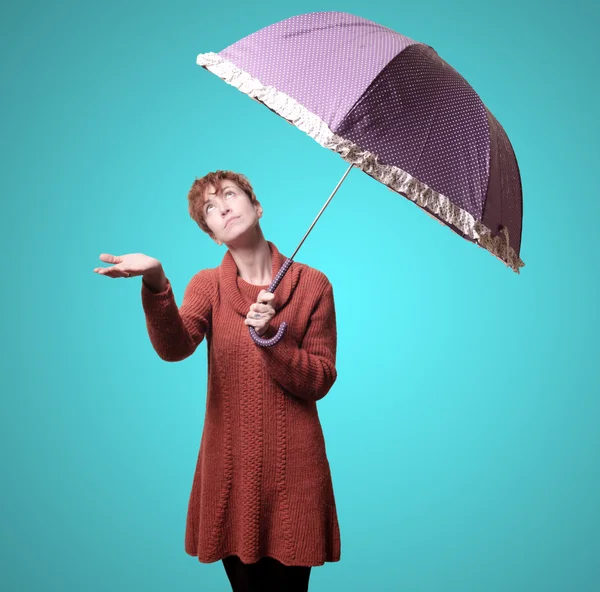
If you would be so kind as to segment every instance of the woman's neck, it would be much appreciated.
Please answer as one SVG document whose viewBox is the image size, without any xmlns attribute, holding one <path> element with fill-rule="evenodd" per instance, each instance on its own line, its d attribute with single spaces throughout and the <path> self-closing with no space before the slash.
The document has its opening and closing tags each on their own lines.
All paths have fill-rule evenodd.
<svg viewBox="0 0 600 592">
<path fill-rule="evenodd" d="M 239 276 L 248 283 L 255 285 L 267 285 L 271 283 L 272 279 L 272 255 L 268 244 L 260 230 L 252 240 L 248 241 L 243 244 L 227 246 L 237 266 Z"/>
</svg>

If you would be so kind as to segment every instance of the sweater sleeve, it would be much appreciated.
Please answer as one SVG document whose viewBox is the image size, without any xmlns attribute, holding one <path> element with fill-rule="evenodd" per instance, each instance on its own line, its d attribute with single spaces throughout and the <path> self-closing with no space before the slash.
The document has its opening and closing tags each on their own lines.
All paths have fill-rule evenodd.
<svg viewBox="0 0 600 592">
<path fill-rule="evenodd" d="M 142 279 L 142 301 L 149 338 L 153 347 L 161 359 L 171 362 L 180 361 L 190 356 L 202 341 L 211 327 L 212 309 L 210 294 L 210 280 L 204 272 L 199 272 L 190 281 L 185 291 L 181 307 L 177 306 L 170 281 L 167 278 L 167 287 L 163 292 L 157 293 L 152 292 Z"/>
<path fill-rule="evenodd" d="M 278 343 L 271 347 L 258 347 L 267 365 L 268 372 L 285 390 L 305 400 L 316 401 L 322 399 L 329 391 L 337 379 L 336 362 L 337 334 L 335 310 L 332 285 L 328 282 L 311 314 L 306 332 L 299 347 L 291 341 L 286 333 Z M 276 334 L 275 328 L 271 328 L 263 337 L 269 338 Z"/>
</svg>

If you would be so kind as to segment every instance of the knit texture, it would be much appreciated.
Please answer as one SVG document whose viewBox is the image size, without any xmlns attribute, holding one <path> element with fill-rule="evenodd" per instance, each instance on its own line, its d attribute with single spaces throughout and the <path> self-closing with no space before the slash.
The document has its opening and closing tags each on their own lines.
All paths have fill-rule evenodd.
<svg viewBox="0 0 600 592">
<path fill-rule="evenodd" d="M 240 278 L 234 259 L 228 250 L 219 267 L 199 271 L 190 281 L 178 308 L 170 281 L 162 293 L 153 293 L 142 281 L 142 301 L 151 344 L 163 360 L 176 362 L 190 356 L 206 336 L 208 361 L 208 384 L 204 425 L 188 508 L 184 550 L 204 563 L 212 563 L 230 555 L 238 555 L 244 563 L 252 563 L 267 555 L 287 565 L 317 566 L 340 559 L 340 536 L 329 463 L 316 403 L 328 393 L 336 379 L 336 320 L 332 285 L 323 272 L 294 261 L 275 292 L 274 307 L 277 312 L 265 337 L 272 337 L 281 322 L 288 322 L 287 332 L 275 346 L 262 348 L 254 343 L 244 322 L 251 305 L 266 286 L 254 286 Z M 272 278 L 286 259 L 272 243 L 268 242 L 272 257 Z"/>
</svg>

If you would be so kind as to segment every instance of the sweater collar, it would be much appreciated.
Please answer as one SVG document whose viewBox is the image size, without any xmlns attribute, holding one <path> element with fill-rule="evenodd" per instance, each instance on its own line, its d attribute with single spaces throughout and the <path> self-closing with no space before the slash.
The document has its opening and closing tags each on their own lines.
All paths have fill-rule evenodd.
<svg viewBox="0 0 600 592">
<path fill-rule="evenodd" d="M 224 295 L 236 312 L 246 317 L 250 306 L 253 302 L 241 293 L 237 285 L 238 269 L 234 259 L 229 250 L 227 250 L 219 267 L 220 277 L 220 282 Z M 298 282 L 300 274 L 300 265 L 293 263 L 275 290 L 274 308 L 279 311 L 289 300 Z M 287 258 L 279 252 L 275 245 L 271 242 L 267 241 L 271 252 L 272 260 L 272 273 L 271 277 L 275 278 L 279 270 Z"/>
</svg>

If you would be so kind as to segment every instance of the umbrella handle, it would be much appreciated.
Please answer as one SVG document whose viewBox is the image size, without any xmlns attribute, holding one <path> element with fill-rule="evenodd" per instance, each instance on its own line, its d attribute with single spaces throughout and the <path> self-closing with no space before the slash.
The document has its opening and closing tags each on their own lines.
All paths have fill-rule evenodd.
<svg viewBox="0 0 600 592">
<path fill-rule="evenodd" d="M 251 337 L 256 344 L 262 347 L 267 347 L 272 346 L 279 342 L 285 333 L 288 325 L 287 322 L 282 322 L 277 331 L 277 334 L 273 337 L 269 339 L 262 339 L 257 333 L 254 327 L 250 326 L 249 328 Z M 287 258 L 281 267 L 275 278 L 267 289 L 267 292 L 273 293 L 276 288 L 279 284 L 293 262 L 293 259 Z"/>
</svg>

